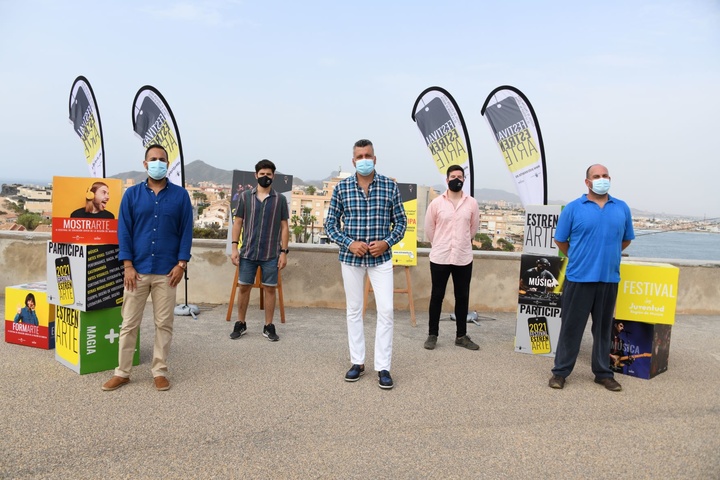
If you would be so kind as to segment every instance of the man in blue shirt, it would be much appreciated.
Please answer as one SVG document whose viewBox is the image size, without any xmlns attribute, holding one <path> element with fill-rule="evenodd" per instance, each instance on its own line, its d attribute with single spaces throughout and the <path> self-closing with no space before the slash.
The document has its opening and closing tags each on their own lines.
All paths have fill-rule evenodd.
<svg viewBox="0 0 720 480">
<path fill-rule="evenodd" d="M 374 362 L 379 378 L 379 387 L 390 390 L 394 385 L 390 374 L 392 350 L 393 322 L 393 272 L 391 247 L 401 240 L 406 230 L 407 220 L 399 190 L 396 182 L 375 172 L 376 158 L 373 145 L 369 140 L 360 140 L 354 144 L 352 161 L 357 173 L 339 182 L 333 191 L 325 225 L 327 236 L 340 247 L 339 256 L 345 291 L 348 338 L 352 366 L 345 376 L 345 381 L 356 382 L 364 372 L 365 346 L 363 319 L 364 283 L 366 272 L 373 287 L 377 310 L 377 321 Z"/>
<path fill-rule="evenodd" d="M 569 203 L 561 212 L 555 232 L 555 242 L 562 253 L 568 257 L 565 283 L 562 295 L 561 327 L 552 374 L 549 384 L 550 388 L 562 389 L 576 362 L 588 317 L 592 314 L 592 328 L 593 342 L 591 368 L 595 376 L 595 382 L 612 391 L 619 391 L 623 388 L 615 379 L 609 364 L 611 343 L 612 322 L 618 287 L 621 252 L 635 239 L 630 210 L 626 203 L 609 195 L 610 177 L 606 166 L 595 164 L 587 169 L 585 183 L 589 192 Z"/>
<path fill-rule="evenodd" d="M 148 296 L 152 296 L 155 331 L 154 349 L 151 369 L 156 389 L 162 391 L 171 388 L 167 376 L 167 358 L 171 342 L 176 298 L 176 288 L 183 277 L 190 257 L 193 227 L 193 212 L 188 193 L 185 189 L 169 182 L 167 178 L 168 164 L 168 153 L 161 145 L 149 145 L 146 150 L 144 164 L 149 177 L 146 181 L 127 189 L 121 201 L 118 225 L 119 253 L 118 258 L 124 265 L 124 297 L 122 311 L 123 320 L 119 340 L 119 365 L 116 369 L 113 377 L 101 387 L 106 391 L 114 390 L 129 382 L 130 373 L 139 329 Z"/>
</svg>

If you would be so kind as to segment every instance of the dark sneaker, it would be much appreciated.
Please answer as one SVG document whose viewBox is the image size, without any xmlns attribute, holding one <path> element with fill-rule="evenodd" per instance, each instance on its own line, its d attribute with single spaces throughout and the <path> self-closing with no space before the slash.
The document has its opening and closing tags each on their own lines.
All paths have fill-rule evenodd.
<svg viewBox="0 0 720 480">
<path fill-rule="evenodd" d="M 364 375 L 364 365 L 353 364 L 350 370 L 346 373 L 345 377 L 345 381 L 352 382 L 359 380 L 360 376 Z"/>
<path fill-rule="evenodd" d="M 476 344 L 472 342 L 469 336 L 465 335 L 465 336 L 457 338 L 456 337 L 455 344 L 457 346 L 458 346 L 466 348 L 470 350 L 479 350 L 480 347 Z"/>
<path fill-rule="evenodd" d="M 263 329 L 263 336 L 265 336 L 270 341 L 278 341 L 279 337 L 276 333 L 275 327 L 273 323 L 266 325 L 265 325 Z"/>
<path fill-rule="evenodd" d="M 603 385 L 607 389 L 611 391 L 618 392 L 622 390 L 621 385 L 613 378 L 595 378 L 595 383 Z"/>
<path fill-rule="evenodd" d="M 232 339 L 236 339 L 245 334 L 247 330 L 246 323 L 244 322 L 236 321 L 234 327 L 233 331 L 230 335 L 231 340 Z"/>
<path fill-rule="evenodd" d="M 394 385 L 391 377 L 389 371 L 383 370 L 378 373 L 379 379 L 379 387 L 383 389 L 392 389 Z"/>
<path fill-rule="evenodd" d="M 424 348 L 430 350 L 434 349 L 436 345 L 437 341 L 437 335 L 429 335 L 427 339 L 424 344 Z"/>
<path fill-rule="evenodd" d="M 553 375 L 549 381 L 548 385 L 552 388 L 557 389 L 563 389 L 565 382 L 565 378 L 561 376 L 555 375 Z"/>
</svg>

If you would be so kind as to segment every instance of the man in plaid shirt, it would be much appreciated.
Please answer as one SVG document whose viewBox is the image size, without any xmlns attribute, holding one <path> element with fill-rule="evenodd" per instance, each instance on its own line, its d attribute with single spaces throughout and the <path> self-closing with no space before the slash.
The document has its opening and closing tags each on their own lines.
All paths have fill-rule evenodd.
<svg viewBox="0 0 720 480">
<path fill-rule="evenodd" d="M 397 184 L 392 180 L 374 171 L 376 160 L 372 143 L 364 139 L 354 143 L 352 164 L 356 167 L 356 174 L 339 182 L 333 192 L 325 225 L 325 230 L 329 238 L 340 246 L 339 254 L 346 297 L 348 339 L 352 366 L 345 376 L 345 381 L 356 382 L 364 372 L 365 344 L 363 318 L 364 280 L 366 272 L 373 287 L 377 311 L 377 323 L 375 345 L 374 365 L 379 377 L 379 388 L 391 389 L 394 383 L 390 375 L 392 348 L 393 324 L 393 272 L 391 247 L 401 240 L 406 230 L 407 220 Z"/>
</svg>

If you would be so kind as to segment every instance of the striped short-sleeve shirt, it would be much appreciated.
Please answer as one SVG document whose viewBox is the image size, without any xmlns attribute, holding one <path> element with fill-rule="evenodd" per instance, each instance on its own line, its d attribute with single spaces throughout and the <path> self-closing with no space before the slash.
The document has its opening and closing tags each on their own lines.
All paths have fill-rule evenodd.
<svg viewBox="0 0 720 480">
<path fill-rule="evenodd" d="M 281 221 L 289 219 L 287 202 L 284 196 L 271 189 L 267 197 L 261 201 L 257 198 L 257 187 L 242 193 L 235 216 L 243 219 L 242 242 L 240 253 L 240 257 L 256 261 L 265 261 L 279 256 L 281 229 Z"/>
</svg>

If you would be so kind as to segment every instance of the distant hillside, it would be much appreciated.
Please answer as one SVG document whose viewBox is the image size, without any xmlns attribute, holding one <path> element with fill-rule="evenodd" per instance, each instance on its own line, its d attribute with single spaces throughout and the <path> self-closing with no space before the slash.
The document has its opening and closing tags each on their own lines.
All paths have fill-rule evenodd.
<svg viewBox="0 0 720 480">
<path fill-rule="evenodd" d="M 218 184 L 230 185 L 232 181 L 233 170 L 226 170 L 214 167 L 205 163 L 201 160 L 196 160 L 185 165 L 185 180 L 186 184 L 197 184 L 201 182 L 210 182 Z M 128 179 L 132 179 L 137 183 L 145 180 L 147 176 L 146 172 L 142 171 L 129 171 L 114 175 L 110 178 Z M 302 179 L 294 178 L 294 184 L 302 183 Z M 322 186 L 322 181 L 319 185 Z"/>
<path fill-rule="evenodd" d="M 196 160 L 185 165 L 185 179 L 186 183 L 195 185 L 201 182 L 210 182 L 218 184 L 230 185 L 232 180 L 232 170 L 226 170 L 214 167 L 201 160 Z M 479 202 L 498 201 L 505 201 L 519 204 L 520 200 L 518 195 L 503 190 L 483 188 L 475 190 L 475 197 Z M 305 181 L 297 177 L 293 177 L 293 184 L 298 185 L 313 186 L 319 189 L 323 187 L 323 182 L 335 177 L 340 173 L 337 171 L 333 171 L 326 178 L 318 180 L 311 180 Z M 129 171 L 114 175 L 110 178 L 118 178 L 122 180 L 128 179 L 132 179 L 137 183 L 145 180 L 147 174 L 143 171 Z M 434 185 L 433 188 L 439 191 L 445 191 L 446 185 Z M 561 204 L 566 203 L 557 201 L 550 204 Z"/>
</svg>

